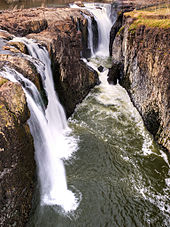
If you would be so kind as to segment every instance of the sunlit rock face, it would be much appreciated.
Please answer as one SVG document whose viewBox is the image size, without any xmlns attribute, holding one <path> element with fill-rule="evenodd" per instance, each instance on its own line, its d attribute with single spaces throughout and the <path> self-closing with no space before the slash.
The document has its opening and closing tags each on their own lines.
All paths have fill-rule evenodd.
<svg viewBox="0 0 170 227">
<path fill-rule="evenodd" d="M 169 28 L 151 27 L 144 25 L 133 27 L 133 23 L 134 19 L 130 17 L 124 17 L 124 21 L 113 42 L 112 49 L 113 69 L 116 65 L 119 69 L 119 78 L 120 82 L 127 90 L 134 104 L 142 116 L 148 129 L 154 136 L 157 141 L 167 149 L 170 150 L 169 133 L 169 112 L 170 106 L 168 101 L 170 97 L 169 88 L 170 81 L 169 72 L 169 42 L 168 40 Z M 110 73 L 110 79 L 118 75 L 113 75 L 115 70 Z"/>
</svg>

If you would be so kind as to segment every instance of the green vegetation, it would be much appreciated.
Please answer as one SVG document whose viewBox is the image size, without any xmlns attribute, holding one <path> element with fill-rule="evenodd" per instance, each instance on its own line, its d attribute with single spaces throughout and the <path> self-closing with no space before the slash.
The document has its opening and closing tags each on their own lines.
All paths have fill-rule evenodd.
<svg viewBox="0 0 170 227">
<path fill-rule="evenodd" d="M 144 25 L 148 27 L 153 27 L 166 28 L 170 28 L 170 5 L 166 5 L 166 7 L 158 8 L 156 8 L 152 7 L 140 10 L 135 10 L 131 12 L 125 13 L 125 16 L 129 16 L 133 18 L 134 18 L 134 20 L 129 29 L 130 31 L 134 31 L 135 29 L 141 25 Z"/>
<path fill-rule="evenodd" d="M 123 26 L 119 29 L 118 34 L 118 36 L 121 32 L 122 31 L 123 31 L 125 27 L 126 26 Z"/>
<path fill-rule="evenodd" d="M 3 77 L 0 76 L 0 87 L 5 83 L 9 80 L 3 78 Z"/>
</svg>

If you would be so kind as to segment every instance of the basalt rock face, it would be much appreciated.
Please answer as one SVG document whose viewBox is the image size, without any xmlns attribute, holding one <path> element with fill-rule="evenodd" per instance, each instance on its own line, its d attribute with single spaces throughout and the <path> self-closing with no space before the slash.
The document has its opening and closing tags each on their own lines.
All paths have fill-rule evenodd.
<svg viewBox="0 0 170 227">
<path fill-rule="evenodd" d="M 122 74 L 119 76 L 120 82 L 126 89 L 130 96 L 132 101 L 140 113 L 148 130 L 153 134 L 158 143 L 170 151 L 170 143 L 169 139 L 170 127 L 169 115 L 170 105 L 169 101 L 170 99 L 170 88 L 169 65 L 170 65 L 169 58 L 169 52 L 170 48 L 169 43 L 170 28 L 150 27 L 145 26 L 147 25 L 136 26 L 135 28 L 131 25 L 134 19 L 130 17 L 125 17 L 123 25 L 117 34 L 112 47 L 112 52 L 113 66 L 122 67 Z M 114 70 L 112 70 L 111 76 L 114 77 Z"/>
</svg>

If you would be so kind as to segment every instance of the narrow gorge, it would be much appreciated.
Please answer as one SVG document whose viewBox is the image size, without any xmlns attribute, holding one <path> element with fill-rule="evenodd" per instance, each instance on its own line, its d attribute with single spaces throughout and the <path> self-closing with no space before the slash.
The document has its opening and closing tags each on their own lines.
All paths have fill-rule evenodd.
<svg viewBox="0 0 170 227">
<path fill-rule="evenodd" d="M 169 41 L 169 5 L 165 3 L 148 7 L 140 1 L 116 1 L 112 3 L 87 3 L 75 2 L 61 8 L 62 1 L 47 1 L 47 7 L 29 8 L 39 6 L 41 1 L 30 2 L 20 9 L 4 10 L 0 12 L 0 149 L 1 153 L 0 166 L 0 210 L 0 226 L 54 227 L 61 226 L 65 227 L 122 226 L 169 226 L 169 216 L 170 212 L 169 199 L 170 188 L 169 153 L 170 148 L 169 135 Z M 11 6 L 20 7 L 21 2 L 16 0 Z M 157 3 L 157 1 L 148 1 L 148 5 Z"/>
</svg>

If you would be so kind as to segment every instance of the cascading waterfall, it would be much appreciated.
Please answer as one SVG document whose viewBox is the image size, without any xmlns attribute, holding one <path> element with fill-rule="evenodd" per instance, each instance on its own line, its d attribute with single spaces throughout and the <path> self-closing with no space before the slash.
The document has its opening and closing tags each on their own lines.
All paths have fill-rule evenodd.
<svg viewBox="0 0 170 227">
<path fill-rule="evenodd" d="M 75 139 L 68 135 L 70 131 L 67 125 L 66 117 L 63 109 L 56 95 L 54 87 L 51 69 L 51 63 L 46 49 L 33 41 L 28 39 L 15 37 L 12 41 L 22 42 L 26 45 L 29 53 L 32 57 L 26 56 L 31 62 L 32 60 L 42 78 L 42 82 L 48 99 L 48 104 L 46 109 L 44 105 L 43 101 L 35 85 L 15 70 L 7 67 L 3 73 L 6 78 L 14 82 L 19 82 L 23 87 L 31 114 L 31 116 L 28 122 L 34 141 L 35 151 L 35 157 L 37 165 L 40 187 L 41 199 L 41 205 L 59 205 L 64 208 L 65 211 L 75 210 L 78 206 L 78 202 L 74 195 L 67 187 L 66 177 L 64 165 L 62 159 L 65 159 L 71 156 L 71 153 L 77 149 L 77 144 Z M 85 8 L 95 17 L 98 27 L 99 41 L 96 53 L 94 53 L 93 46 L 93 34 L 91 17 L 87 16 L 88 22 L 88 32 L 89 34 L 88 47 L 91 51 L 91 55 L 108 56 L 109 52 L 108 44 L 109 42 L 109 36 L 112 23 L 110 18 L 111 8 L 109 4 L 100 4 L 96 5 L 92 4 L 85 4 Z"/>
<path fill-rule="evenodd" d="M 75 135 L 79 137 L 77 153 L 72 162 L 67 163 L 67 173 L 69 178 L 69 182 L 83 194 L 80 206 L 74 194 L 68 190 L 66 180 L 65 170 L 62 159 L 69 157 L 70 154 L 77 149 L 77 144 L 73 138 L 66 135 L 69 130 L 63 109 L 56 96 L 50 66 L 50 62 L 47 51 L 43 46 L 40 46 L 33 41 L 23 38 L 16 38 L 15 41 L 24 42 L 27 46 L 29 52 L 33 57 L 26 55 L 24 57 L 33 62 L 41 76 L 42 80 L 48 99 L 48 105 L 46 109 L 38 91 L 34 84 L 13 69 L 6 67 L 1 75 L 14 82 L 18 82 L 23 86 L 31 114 L 29 121 L 31 132 L 34 138 L 36 153 L 35 152 L 41 189 L 41 204 L 54 205 L 59 205 L 67 211 L 78 209 L 73 213 L 62 216 L 56 209 L 50 209 L 45 205 L 42 212 L 41 206 L 37 206 L 34 214 L 28 226 L 44 227 L 55 226 L 73 227 L 80 226 L 170 226 L 169 216 L 170 212 L 169 199 L 170 178 L 169 161 L 168 155 L 159 149 L 152 139 L 152 136 L 146 131 L 141 118 L 137 111 L 133 106 L 125 90 L 118 84 L 115 86 L 109 85 L 107 81 L 107 74 L 110 62 L 109 55 L 109 36 L 111 24 L 114 20 L 110 20 L 111 7 L 107 4 L 87 4 L 82 8 L 88 10 L 94 16 L 98 26 L 99 37 L 99 44 L 98 49 L 94 52 L 93 43 L 94 45 L 91 17 L 87 16 L 89 37 L 89 43 L 88 48 L 91 48 L 92 59 L 84 60 L 88 65 L 98 71 L 102 83 L 97 87 L 91 93 L 77 108 L 69 121 Z M 102 74 L 97 70 L 101 64 L 104 68 Z"/>
<path fill-rule="evenodd" d="M 91 17 L 88 16 L 84 14 L 84 17 L 87 18 L 88 22 L 88 49 L 89 49 L 91 53 L 91 57 L 94 56 L 93 43 L 93 39 L 92 24 Z"/>
<path fill-rule="evenodd" d="M 84 3 L 84 7 L 80 7 L 74 4 L 70 4 L 70 7 L 74 8 L 78 8 L 85 9 L 90 12 L 91 15 L 93 15 L 97 23 L 98 29 L 98 47 L 95 53 L 94 54 L 93 47 L 93 33 L 91 23 L 89 20 L 91 21 L 91 19 L 89 16 L 85 16 L 88 20 L 88 46 L 91 50 L 91 54 L 93 58 L 94 55 L 104 57 L 108 57 L 109 55 L 109 46 L 110 34 L 111 28 L 116 18 L 116 15 L 114 15 L 114 20 L 112 17 L 111 19 L 112 14 L 111 9 L 111 4 L 93 3 Z"/>
<path fill-rule="evenodd" d="M 94 16 L 97 23 L 98 29 L 98 47 L 96 52 L 95 55 L 100 56 L 109 56 L 109 48 L 110 32 L 112 25 L 111 16 L 111 5 L 109 4 L 95 4 L 85 3 L 85 8 Z M 91 33 L 93 32 L 91 29 Z"/>
<path fill-rule="evenodd" d="M 48 104 L 46 110 L 40 95 L 34 84 L 16 71 L 12 69 L 6 68 L 3 74 L 6 78 L 12 81 L 21 83 L 25 92 L 28 104 L 31 114 L 28 124 L 29 122 L 31 133 L 34 139 L 35 153 L 35 157 L 38 168 L 38 174 L 40 183 L 41 201 L 41 205 L 60 205 L 66 212 L 75 209 L 78 205 L 75 197 L 73 193 L 67 189 L 67 186 L 65 170 L 62 158 L 68 158 L 72 152 L 76 150 L 77 145 L 73 137 L 67 135 L 70 130 L 67 125 L 66 117 L 63 109 L 56 95 L 54 87 L 51 69 L 51 63 L 46 48 L 41 46 L 41 47 L 32 40 L 29 40 L 25 38 L 16 38 L 12 41 L 24 42 L 26 45 L 30 54 L 34 58 L 34 63 L 41 76 L 48 99 Z"/>
</svg>

